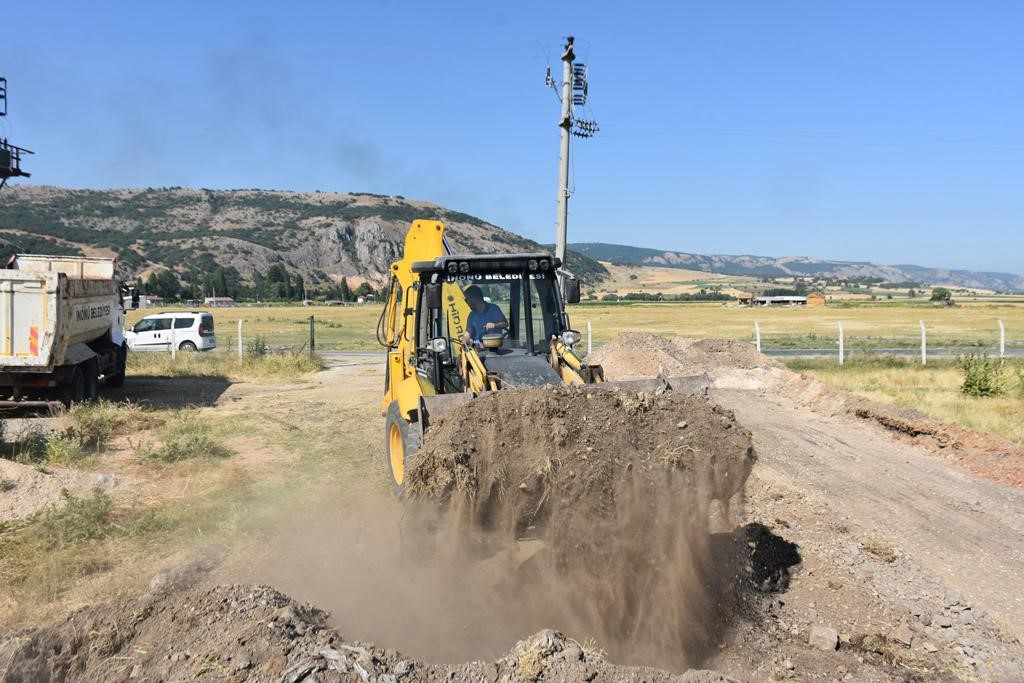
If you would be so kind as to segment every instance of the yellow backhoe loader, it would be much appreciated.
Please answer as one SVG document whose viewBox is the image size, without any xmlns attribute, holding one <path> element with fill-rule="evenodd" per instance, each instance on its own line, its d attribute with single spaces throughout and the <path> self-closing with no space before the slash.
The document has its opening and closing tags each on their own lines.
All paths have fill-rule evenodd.
<svg viewBox="0 0 1024 683">
<path fill-rule="evenodd" d="M 563 270 L 558 259 L 546 253 L 467 255 L 451 254 L 444 239 L 445 226 L 437 220 L 415 220 L 407 233 L 403 258 L 391 264 L 389 294 L 378 325 L 378 341 L 387 348 L 385 389 L 381 410 L 386 419 L 386 453 L 394 491 L 400 495 L 404 492 L 406 469 L 431 424 L 455 406 L 487 391 L 555 384 L 597 384 L 605 382 L 601 366 L 586 363 L 572 348 L 581 335 L 571 328 L 563 303 L 577 303 L 580 298 L 579 281 Z M 635 390 L 670 389 L 670 379 L 621 383 Z"/>
</svg>

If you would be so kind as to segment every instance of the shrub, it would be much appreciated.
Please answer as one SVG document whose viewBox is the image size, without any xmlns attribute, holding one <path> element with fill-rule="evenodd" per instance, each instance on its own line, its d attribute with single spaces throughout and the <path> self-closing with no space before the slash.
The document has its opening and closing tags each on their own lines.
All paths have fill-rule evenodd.
<svg viewBox="0 0 1024 683">
<path fill-rule="evenodd" d="M 92 446 L 99 451 L 113 435 L 143 428 L 148 425 L 140 405 L 128 402 L 116 403 L 101 399 L 97 402 L 76 404 L 71 410 L 74 432 L 83 446 Z"/>
<path fill-rule="evenodd" d="M 220 458 L 229 457 L 232 453 L 212 432 L 210 425 L 199 420 L 193 411 L 182 411 L 176 419 L 165 427 L 160 439 L 162 443 L 158 446 L 141 449 L 140 454 L 146 458 L 169 462 L 200 458 Z"/>
<path fill-rule="evenodd" d="M 82 458 L 82 445 L 80 440 L 75 436 L 70 434 L 68 435 L 51 435 L 47 438 L 45 448 L 45 459 L 47 463 L 55 463 L 63 465 L 69 465 Z"/>
<path fill-rule="evenodd" d="M 90 498 L 76 498 L 65 489 L 61 491 L 63 506 L 51 506 L 39 517 L 40 529 L 47 546 L 52 549 L 62 547 L 71 543 L 100 539 L 107 535 L 111 529 L 109 524 L 113 507 L 113 500 L 108 494 L 98 489 L 94 490 Z"/>
<path fill-rule="evenodd" d="M 959 365 L 965 377 L 960 391 L 966 395 L 979 397 L 1000 395 L 1005 392 L 1007 384 L 1006 370 L 999 358 L 990 358 L 986 352 L 981 355 L 971 354 L 959 358 Z"/>
<path fill-rule="evenodd" d="M 261 335 L 257 335 L 248 342 L 246 346 L 246 350 L 248 355 L 255 358 L 260 358 L 266 356 L 269 352 L 269 346 L 265 337 Z"/>
</svg>

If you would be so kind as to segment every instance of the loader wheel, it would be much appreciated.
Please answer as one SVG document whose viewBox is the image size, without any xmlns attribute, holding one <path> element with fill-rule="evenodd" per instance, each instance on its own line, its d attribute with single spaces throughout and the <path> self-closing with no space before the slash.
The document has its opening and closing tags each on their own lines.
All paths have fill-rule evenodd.
<svg viewBox="0 0 1024 683">
<path fill-rule="evenodd" d="M 417 425 L 406 420 L 402 415 L 396 400 L 389 405 L 386 417 L 385 445 L 387 457 L 387 464 L 393 491 L 396 496 L 403 496 L 405 491 L 407 470 L 421 445 L 421 438 Z"/>
</svg>

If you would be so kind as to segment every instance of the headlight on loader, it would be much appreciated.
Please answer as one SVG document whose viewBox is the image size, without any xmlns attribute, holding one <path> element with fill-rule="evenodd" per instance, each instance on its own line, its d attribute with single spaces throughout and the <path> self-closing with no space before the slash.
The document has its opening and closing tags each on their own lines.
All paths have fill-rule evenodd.
<svg viewBox="0 0 1024 683">
<path fill-rule="evenodd" d="M 429 340 L 426 344 L 426 348 L 430 351 L 436 353 L 445 353 L 448 348 L 448 342 L 446 338 L 442 337 L 438 337 Z"/>
<path fill-rule="evenodd" d="M 564 330 L 560 336 L 561 340 L 566 346 L 571 346 L 580 341 L 581 335 L 578 331 L 572 330 Z"/>
</svg>

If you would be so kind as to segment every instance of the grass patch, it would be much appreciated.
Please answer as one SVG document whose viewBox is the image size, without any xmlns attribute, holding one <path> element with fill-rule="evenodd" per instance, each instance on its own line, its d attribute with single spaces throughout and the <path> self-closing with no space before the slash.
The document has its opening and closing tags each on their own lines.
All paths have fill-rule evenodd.
<svg viewBox="0 0 1024 683">
<path fill-rule="evenodd" d="M 84 447 L 93 447 L 97 451 L 103 448 L 113 436 L 133 432 L 153 425 L 153 418 L 145 412 L 141 406 L 129 402 L 117 403 L 101 399 L 97 402 L 76 404 L 70 411 L 73 424 L 72 430 Z"/>
<path fill-rule="evenodd" d="M 1020 417 L 1024 412 L 1024 382 L 1015 383 L 1003 396 L 970 396 L 962 393 L 963 373 L 956 359 L 936 359 L 923 366 L 911 359 L 855 356 L 841 367 L 832 359 L 788 359 L 784 361 L 789 368 L 806 374 L 832 387 L 885 403 L 914 408 L 937 419 L 973 429 L 995 433 L 1024 446 L 1024 421 Z M 1024 376 L 1024 363 L 1019 358 L 1004 362 L 1008 374 Z"/>
<path fill-rule="evenodd" d="M 56 434 L 37 428 L 31 428 L 22 433 L 16 441 L 3 444 L 3 457 L 22 464 L 40 467 L 51 463 L 63 465 L 70 465 L 80 460 L 83 456 L 80 440 L 72 433 Z"/>
<path fill-rule="evenodd" d="M 129 354 L 128 371 L 129 376 L 184 377 L 213 377 L 236 381 L 259 380 L 296 380 L 325 367 L 323 359 L 318 356 L 267 353 L 259 356 L 248 355 L 240 359 L 235 354 L 226 352 L 180 353 L 173 360 L 169 353 L 141 352 Z"/>
<path fill-rule="evenodd" d="M 139 449 L 140 457 L 169 463 L 197 459 L 217 459 L 229 457 L 234 454 L 214 433 L 211 424 L 201 420 L 193 410 L 182 410 L 164 426 L 159 437 L 159 443 L 155 445 L 147 444 Z"/>
</svg>

